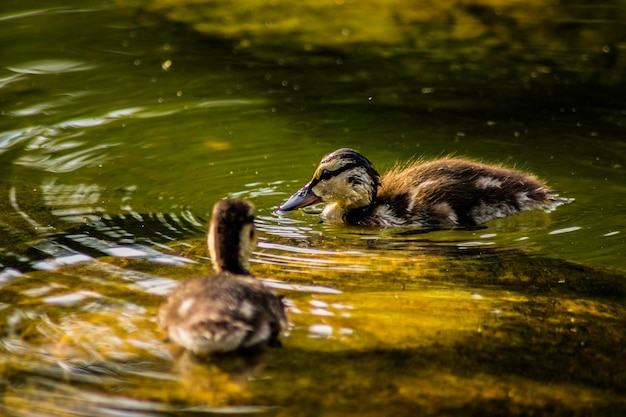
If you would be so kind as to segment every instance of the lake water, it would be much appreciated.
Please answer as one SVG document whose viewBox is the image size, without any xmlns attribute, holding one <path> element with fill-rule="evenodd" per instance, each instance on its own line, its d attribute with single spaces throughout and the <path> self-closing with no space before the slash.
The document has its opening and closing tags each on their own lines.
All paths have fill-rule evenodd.
<svg viewBox="0 0 626 417">
<path fill-rule="evenodd" d="M 441 43 L 437 50 L 366 42 L 336 45 L 277 46 L 208 33 L 139 9 L 102 1 L 29 1 L 0 5 L 0 231 L 1 410 L 6 415 L 162 416 L 222 413 L 288 415 L 622 415 L 626 410 L 625 280 L 626 110 L 619 70 L 598 64 L 595 72 L 551 70 L 545 61 L 570 63 L 587 58 L 550 49 L 550 43 L 523 62 L 507 54 L 495 68 L 485 60 L 454 62 L 445 52 L 471 49 L 471 43 Z M 454 154 L 517 167 L 534 173 L 575 202 L 550 213 L 529 213 L 489 222 L 484 229 L 434 231 L 369 230 L 320 224 L 317 210 L 278 215 L 276 207 L 309 179 L 322 155 L 341 147 L 357 148 L 382 171 L 406 160 Z M 282 347 L 252 358 L 236 356 L 201 362 L 165 343 L 154 318 L 162 297 L 180 279 L 212 272 L 204 245 L 205 225 L 213 203 L 226 196 L 246 198 L 256 205 L 260 242 L 253 256 L 253 272 L 288 297 L 291 326 Z M 611 6 L 607 4 L 607 21 L 577 21 L 577 25 L 611 25 Z M 617 49 L 617 69 L 623 64 L 624 43 L 604 47 Z M 602 41 L 588 55 L 603 57 Z"/>
</svg>

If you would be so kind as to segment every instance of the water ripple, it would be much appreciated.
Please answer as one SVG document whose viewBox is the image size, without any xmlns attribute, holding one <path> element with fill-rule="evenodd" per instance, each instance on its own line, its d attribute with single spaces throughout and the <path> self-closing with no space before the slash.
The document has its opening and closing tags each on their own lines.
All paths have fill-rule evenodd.
<svg viewBox="0 0 626 417">
<path fill-rule="evenodd" d="M 71 306 L 84 301 L 90 298 L 99 298 L 103 296 L 97 292 L 85 290 L 80 291 L 74 292 L 66 294 L 56 295 L 51 296 L 43 298 L 42 302 L 46 304 L 53 305 Z"/>
<path fill-rule="evenodd" d="M 26 166 L 54 173 L 65 173 L 75 171 L 86 167 L 99 165 L 104 163 L 110 159 L 107 153 L 102 151 L 118 145 L 116 144 L 102 144 L 104 145 L 93 146 L 86 149 L 82 149 L 68 154 L 60 155 L 42 155 L 38 158 L 34 157 L 28 157 L 20 158 L 16 163 L 20 165 Z"/>
<path fill-rule="evenodd" d="M 86 63 L 86 62 L 75 60 L 65 60 L 58 59 L 54 60 L 43 60 L 33 61 L 6 68 L 13 72 L 21 74 L 37 75 L 48 74 L 54 74 L 63 73 L 84 71 L 96 68 L 96 65 Z"/>
<path fill-rule="evenodd" d="M 50 8 L 35 10 L 20 12 L 11 13 L 0 16 L 0 22 L 20 19 L 33 17 L 36 16 L 60 12 L 64 13 L 73 12 L 71 13 L 83 12 L 91 10 L 93 11 L 93 9 L 71 9 L 59 7 L 53 7 L 55 8 Z"/>
<path fill-rule="evenodd" d="M 8 76 L 6 77 L 0 78 L 0 88 L 4 88 L 6 86 L 15 82 L 21 81 L 23 79 L 23 75 L 19 74 L 15 74 L 15 75 Z"/>
<path fill-rule="evenodd" d="M 552 235 L 560 234 L 567 233 L 568 233 L 580 230 L 582 229 L 582 227 L 576 226 L 571 226 L 573 227 L 568 227 L 551 231 L 547 234 Z"/>
<path fill-rule="evenodd" d="M 33 138 L 42 133 L 44 129 L 38 128 L 28 128 L 24 129 L 18 129 L 4 132 L 0 132 L 0 151 L 10 148 L 15 145 L 19 143 Z"/>
<path fill-rule="evenodd" d="M 133 108 L 118 109 L 107 112 L 99 116 L 84 118 L 73 119 L 57 124 L 55 127 L 63 129 L 72 128 L 82 128 L 100 126 L 123 118 L 127 118 L 137 114 L 145 108 L 139 107 L 131 107 Z"/>
</svg>

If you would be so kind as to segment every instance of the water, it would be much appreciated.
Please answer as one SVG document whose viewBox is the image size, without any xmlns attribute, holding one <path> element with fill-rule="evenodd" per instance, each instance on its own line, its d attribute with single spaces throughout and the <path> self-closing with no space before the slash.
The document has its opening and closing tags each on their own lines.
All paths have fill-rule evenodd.
<svg viewBox="0 0 626 417">
<path fill-rule="evenodd" d="M 457 71 L 442 50 L 409 50 L 402 44 L 381 59 L 380 45 L 303 50 L 245 46 L 239 41 L 201 34 L 159 17 L 100 1 L 82 2 L 80 8 L 63 1 L 41 3 L 34 1 L 0 5 L 2 52 L 0 56 L 0 208 L 0 263 L 0 294 L 2 411 L 7 415 L 155 416 L 221 413 L 291 415 L 463 415 L 480 414 L 621 415 L 626 408 L 624 353 L 624 196 L 625 192 L 624 105 L 617 80 L 613 90 L 605 79 L 594 83 L 578 73 L 527 80 L 519 74 L 535 64 L 508 62 L 510 69 L 485 73 L 480 69 Z M 530 213 L 490 222 L 485 229 L 440 231 L 366 230 L 320 224 L 317 212 L 276 213 L 276 206 L 309 179 L 320 157 L 338 147 L 355 147 L 382 171 L 406 159 L 454 154 L 520 167 L 538 175 L 575 202 L 550 213 Z M 154 318 L 162 297 L 181 279 L 211 272 L 204 245 L 205 224 L 213 203 L 226 196 L 244 197 L 255 203 L 260 240 L 251 268 L 288 298 L 291 327 L 281 348 L 256 357 L 229 357 L 201 363 L 165 343 Z M 548 48 L 540 53 L 556 60 Z"/>
</svg>

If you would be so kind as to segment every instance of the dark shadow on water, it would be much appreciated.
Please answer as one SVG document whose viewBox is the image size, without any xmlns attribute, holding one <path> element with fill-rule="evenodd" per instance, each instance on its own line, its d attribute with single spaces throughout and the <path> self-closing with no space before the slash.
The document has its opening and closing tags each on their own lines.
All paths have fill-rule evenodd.
<svg viewBox="0 0 626 417">
<path fill-rule="evenodd" d="M 621 415 L 626 409 L 626 367 L 622 361 L 616 363 L 613 359 L 624 354 L 624 339 L 619 330 L 623 322 L 617 319 L 609 322 L 609 328 L 598 329 L 591 323 L 580 332 L 561 331 L 538 318 L 521 316 L 505 325 L 489 328 L 451 345 L 433 345 L 416 349 L 395 349 L 391 347 L 368 351 L 326 352 L 295 351 L 291 348 L 281 357 L 272 372 L 276 386 L 268 389 L 281 397 L 281 405 L 309 411 L 305 415 L 315 415 L 323 410 L 343 411 L 351 415 L 407 415 L 407 410 L 417 411 L 421 414 L 450 415 Z M 295 376 L 296 383 L 287 382 Z"/>
</svg>

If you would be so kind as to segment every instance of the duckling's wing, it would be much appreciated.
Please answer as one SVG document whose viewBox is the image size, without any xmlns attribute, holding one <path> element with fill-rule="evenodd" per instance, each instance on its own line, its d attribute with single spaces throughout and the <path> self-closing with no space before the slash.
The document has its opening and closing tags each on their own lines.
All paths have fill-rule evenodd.
<svg viewBox="0 0 626 417">
<path fill-rule="evenodd" d="M 282 330 L 286 325 L 286 315 L 282 298 L 273 293 L 258 280 L 253 278 L 245 278 L 241 277 L 233 288 L 233 301 L 238 300 L 235 315 L 237 319 L 246 324 L 250 329 L 246 337 L 242 342 L 242 347 L 250 347 L 258 345 L 275 345 Z"/>
<path fill-rule="evenodd" d="M 504 217 L 518 212 L 538 209 L 549 210 L 568 201 L 557 196 L 544 184 L 534 176 L 516 170 L 460 159 L 444 159 L 411 166 L 405 169 L 392 171 L 383 177 L 378 199 L 387 203 L 385 207 L 391 207 L 399 218 L 403 218 L 409 223 L 418 223 L 424 226 L 453 225 L 474 226 L 495 218 Z"/>
</svg>

